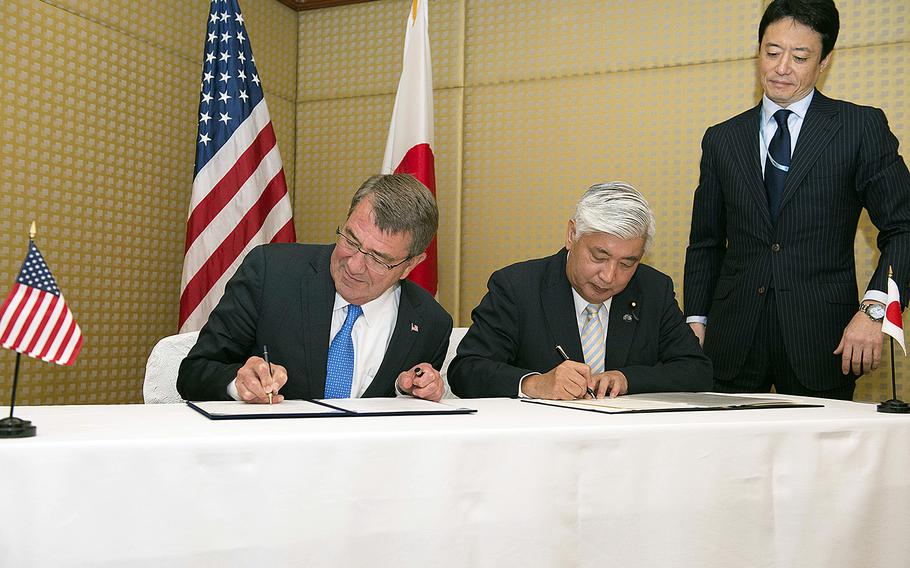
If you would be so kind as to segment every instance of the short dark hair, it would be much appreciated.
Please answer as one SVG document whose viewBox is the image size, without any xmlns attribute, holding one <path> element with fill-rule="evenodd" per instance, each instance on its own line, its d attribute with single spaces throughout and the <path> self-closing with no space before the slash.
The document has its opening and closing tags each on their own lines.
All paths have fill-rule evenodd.
<svg viewBox="0 0 910 568">
<path fill-rule="evenodd" d="M 438 208 L 434 197 L 424 184 L 409 174 L 387 174 L 372 176 L 365 181 L 353 196 L 347 217 L 363 199 L 370 197 L 376 227 L 387 233 L 408 233 L 411 237 L 409 256 L 414 257 L 424 252 L 431 242 L 438 228 Z"/>
<path fill-rule="evenodd" d="M 833 49 L 839 32 L 839 14 L 833 0 L 773 0 L 765 11 L 760 23 L 758 33 L 758 40 L 760 45 L 767 27 L 771 24 L 783 19 L 790 18 L 810 28 L 820 34 L 822 42 L 822 49 L 820 59 L 824 59 Z"/>
</svg>

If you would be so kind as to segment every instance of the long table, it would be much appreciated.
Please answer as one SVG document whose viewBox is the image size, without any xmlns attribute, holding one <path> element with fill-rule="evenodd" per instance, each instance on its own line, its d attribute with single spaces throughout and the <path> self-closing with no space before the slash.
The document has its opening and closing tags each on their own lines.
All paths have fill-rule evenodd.
<svg viewBox="0 0 910 568">
<path fill-rule="evenodd" d="M 211 421 L 183 405 L 46 406 L 17 408 L 16 417 L 32 420 L 39 430 L 36 438 L 0 440 L 0 566 L 498 566 L 811 567 L 910 567 L 910 416 L 877 414 L 873 405 L 827 400 L 818 408 L 609 415 L 536 405 L 506 398 L 457 401 L 478 410 L 474 415 Z"/>
</svg>

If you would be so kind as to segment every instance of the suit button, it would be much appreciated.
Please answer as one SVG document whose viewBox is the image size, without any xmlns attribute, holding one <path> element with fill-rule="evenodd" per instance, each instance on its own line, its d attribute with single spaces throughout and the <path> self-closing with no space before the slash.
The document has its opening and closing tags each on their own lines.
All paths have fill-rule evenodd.
<svg viewBox="0 0 910 568">
<path fill-rule="evenodd" d="M 762 286 L 757 289 L 758 294 L 760 295 L 764 294 L 766 290 L 765 287 Z"/>
<path fill-rule="evenodd" d="M 780 244 L 776 243 L 775 243 L 771 246 L 771 250 L 774 252 L 778 252 L 782 249 L 781 248 Z"/>
</svg>

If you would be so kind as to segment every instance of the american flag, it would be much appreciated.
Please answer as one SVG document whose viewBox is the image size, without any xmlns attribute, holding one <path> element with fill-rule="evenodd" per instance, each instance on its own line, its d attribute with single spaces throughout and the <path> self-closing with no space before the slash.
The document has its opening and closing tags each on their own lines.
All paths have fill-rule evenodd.
<svg viewBox="0 0 910 568">
<path fill-rule="evenodd" d="M 185 256 L 181 287 L 179 325 L 181 333 L 200 329 L 223 294 L 225 285 L 250 249 L 257 245 L 272 242 L 294 242 L 296 238 L 287 186 L 273 128 L 241 12 L 237 0 L 212 0 L 208 20 L 199 109 L 199 122 L 193 187 L 187 225 Z"/>
<path fill-rule="evenodd" d="M 34 241 L 30 241 L 28 253 L 14 285 L 0 311 L 0 343 L 5 348 L 12 349 L 28 356 L 64 365 L 71 365 L 80 351 L 83 339 L 82 334 L 53 277 Z"/>
</svg>

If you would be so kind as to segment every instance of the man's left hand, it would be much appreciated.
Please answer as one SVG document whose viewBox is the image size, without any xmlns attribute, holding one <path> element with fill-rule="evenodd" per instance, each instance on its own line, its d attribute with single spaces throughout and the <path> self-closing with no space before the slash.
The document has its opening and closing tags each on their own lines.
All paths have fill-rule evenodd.
<svg viewBox="0 0 910 568">
<path fill-rule="evenodd" d="M 445 386 L 440 374 L 428 363 L 421 363 L 410 369 L 399 374 L 396 383 L 399 390 L 414 397 L 438 402 L 442 397 L 445 392 Z"/>
<path fill-rule="evenodd" d="M 596 398 L 603 398 L 606 396 L 613 398 L 628 393 L 628 383 L 627 379 L 623 373 L 617 370 L 610 370 L 595 376 L 594 379 L 597 383 L 595 390 Z"/>
<path fill-rule="evenodd" d="M 880 362 L 883 342 L 882 329 L 882 323 L 873 321 L 865 313 L 857 312 L 844 330 L 841 340 L 833 354 L 842 356 L 842 372 L 845 376 L 851 371 L 857 376 L 877 368 Z"/>
</svg>

